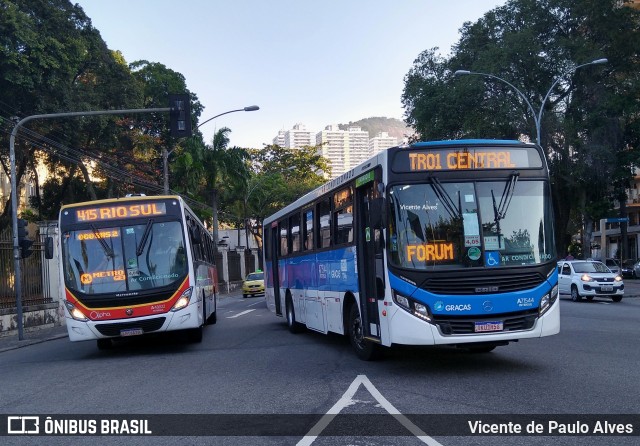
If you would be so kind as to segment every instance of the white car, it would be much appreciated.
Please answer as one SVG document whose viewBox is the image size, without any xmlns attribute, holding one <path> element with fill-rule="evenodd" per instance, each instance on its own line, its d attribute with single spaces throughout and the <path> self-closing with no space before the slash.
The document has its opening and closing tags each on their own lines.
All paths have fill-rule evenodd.
<svg viewBox="0 0 640 446">
<path fill-rule="evenodd" d="M 606 265 L 599 261 L 587 260 L 563 260 L 558 263 L 558 281 L 560 294 L 570 294 L 573 301 L 579 301 L 584 297 L 591 301 L 594 297 L 609 297 L 615 302 L 620 302 L 624 294 L 624 283 L 622 277 L 618 274 L 613 273 Z"/>
</svg>

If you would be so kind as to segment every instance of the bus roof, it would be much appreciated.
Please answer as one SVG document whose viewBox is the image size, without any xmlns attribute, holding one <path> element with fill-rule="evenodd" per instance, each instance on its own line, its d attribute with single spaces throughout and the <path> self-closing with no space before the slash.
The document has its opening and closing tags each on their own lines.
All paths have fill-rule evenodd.
<svg viewBox="0 0 640 446">
<path fill-rule="evenodd" d="M 526 144 L 522 142 L 517 140 L 509 140 L 475 139 L 464 139 L 462 140 L 456 140 L 434 141 L 418 142 L 411 144 L 411 148 L 427 147 L 434 146 L 463 145 L 503 145 Z"/>
</svg>

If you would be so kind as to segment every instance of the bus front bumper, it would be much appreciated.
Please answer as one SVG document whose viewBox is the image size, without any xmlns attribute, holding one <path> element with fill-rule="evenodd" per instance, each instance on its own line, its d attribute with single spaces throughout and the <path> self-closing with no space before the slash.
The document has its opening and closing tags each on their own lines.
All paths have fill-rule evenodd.
<svg viewBox="0 0 640 446">
<path fill-rule="evenodd" d="M 199 302 L 192 302 L 181 310 L 143 317 L 126 319 L 94 321 L 80 321 L 73 318 L 66 311 L 66 324 L 70 341 L 74 342 L 81 341 L 86 341 L 107 338 L 125 338 L 139 335 L 197 328 L 203 324 L 201 306 Z"/>
<path fill-rule="evenodd" d="M 511 341 L 522 339 L 536 338 L 553 335 L 559 333 L 560 325 L 560 319 L 559 300 L 556 300 L 551 307 L 541 317 L 537 317 L 531 329 L 521 330 L 503 331 L 447 335 L 443 334 L 438 326 L 434 324 L 421 319 L 396 306 L 393 314 L 389 316 L 391 318 L 389 330 L 389 344 L 414 345 L 452 345 L 478 342 L 485 343 Z M 491 320 L 490 315 L 486 320 Z"/>
</svg>

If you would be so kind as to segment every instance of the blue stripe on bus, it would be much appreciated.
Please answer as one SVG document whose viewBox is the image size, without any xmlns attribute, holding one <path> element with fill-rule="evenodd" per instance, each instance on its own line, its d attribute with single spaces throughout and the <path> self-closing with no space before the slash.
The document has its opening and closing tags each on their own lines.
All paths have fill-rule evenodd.
<svg viewBox="0 0 640 446">
<path fill-rule="evenodd" d="M 557 270 L 551 277 L 536 287 L 528 290 L 498 294 L 464 295 L 437 295 L 412 285 L 389 272 L 389 276 L 391 288 L 402 294 L 428 306 L 432 313 L 436 315 L 480 315 L 506 313 L 538 308 L 542 296 L 550 291 L 553 283 L 557 283 Z"/>
<path fill-rule="evenodd" d="M 278 265 L 281 289 L 302 289 L 322 291 L 337 291 L 344 292 L 349 291 L 358 292 L 358 277 L 355 247 L 351 246 L 343 248 L 292 257 L 278 260 Z M 266 262 L 268 277 L 271 273 L 271 262 Z M 268 279 L 267 286 L 273 286 L 270 276 Z"/>
</svg>

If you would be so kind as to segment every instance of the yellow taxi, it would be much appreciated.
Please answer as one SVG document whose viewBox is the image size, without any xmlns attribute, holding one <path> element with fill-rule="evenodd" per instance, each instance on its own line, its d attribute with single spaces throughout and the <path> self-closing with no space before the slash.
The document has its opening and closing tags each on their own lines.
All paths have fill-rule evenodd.
<svg viewBox="0 0 640 446">
<path fill-rule="evenodd" d="M 264 273 L 259 270 L 258 271 L 248 274 L 243 282 L 242 288 L 243 298 L 260 294 L 264 294 L 265 290 L 264 281 Z"/>
</svg>

